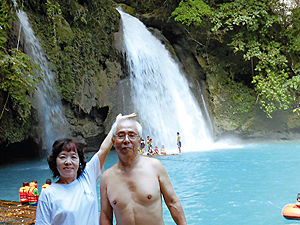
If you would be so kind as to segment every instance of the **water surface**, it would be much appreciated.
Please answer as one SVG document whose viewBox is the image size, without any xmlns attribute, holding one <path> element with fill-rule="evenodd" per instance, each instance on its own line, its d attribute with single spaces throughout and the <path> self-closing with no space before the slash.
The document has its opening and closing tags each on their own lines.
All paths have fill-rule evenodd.
<svg viewBox="0 0 300 225">
<path fill-rule="evenodd" d="M 237 148 L 219 149 L 207 151 L 185 152 L 181 155 L 157 157 L 164 165 L 169 175 L 175 190 L 184 208 L 187 219 L 189 225 L 204 224 L 208 225 L 247 224 L 275 225 L 290 224 L 300 224 L 299 221 L 286 220 L 281 214 L 282 208 L 287 204 L 295 202 L 298 191 L 300 194 L 300 183 L 298 179 L 300 168 L 300 143 L 263 143 L 258 144 L 248 144 Z M 51 175 L 46 159 L 38 160 L 17 163 L 0 167 L 0 199 L 18 201 L 18 190 L 24 180 L 29 180 L 38 179 L 39 189 Z M 111 152 L 105 164 L 106 169 L 118 161 L 116 152 Z M 164 216 L 165 224 L 175 224 L 172 219 L 165 205 L 164 207 Z"/>
</svg>

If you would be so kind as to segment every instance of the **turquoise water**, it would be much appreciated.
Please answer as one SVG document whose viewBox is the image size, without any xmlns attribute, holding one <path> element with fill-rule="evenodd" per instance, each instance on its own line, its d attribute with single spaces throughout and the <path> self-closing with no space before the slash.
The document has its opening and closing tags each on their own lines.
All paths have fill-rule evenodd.
<svg viewBox="0 0 300 225">
<path fill-rule="evenodd" d="M 223 224 L 260 224 L 264 225 L 269 224 L 273 225 L 298 223 L 298 221 L 290 221 L 283 218 L 281 214 L 281 210 L 286 204 L 295 202 L 297 194 L 300 190 L 300 181 L 297 179 L 299 175 L 300 161 L 300 144 L 291 143 L 287 144 L 279 143 L 274 144 L 254 144 L 245 146 L 240 149 L 227 149 L 215 150 L 204 152 L 190 152 L 177 156 L 161 159 L 167 170 L 170 175 L 174 188 L 180 199 L 185 210 L 188 224 Z M 167 218 L 165 224 L 172 224 L 171 219 Z"/>
<path fill-rule="evenodd" d="M 278 225 L 285 224 L 300 224 L 300 221 L 286 220 L 281 214 L 282 208 L 287 204 L 295 202 L 297 194 L 300 190 L 300 180 L 298 180 L 300 170 L 300 143 L 262 143 L 258 144 L 248 144 L 239 148 L 192 152 L 184 152 L 180 155 L 157 157 L 164 165 L 170 177 L 174 188 L 182 203 L 189 225 L 207 224 L 205 225 L 244 224 Z M 12 164 L 0 167 L 0 199 L 18 201 L 18 190 L 24 180 L 38 179 L 39 189 L 51 175 L 45 159 Z M 111 151 L 104 166 L 107 168 L 117 162 L 117 154 Z M 164 216 L 165 224 L 175 224 L 172 219 L 166 207 L 164 205 Z"/>
</svg>

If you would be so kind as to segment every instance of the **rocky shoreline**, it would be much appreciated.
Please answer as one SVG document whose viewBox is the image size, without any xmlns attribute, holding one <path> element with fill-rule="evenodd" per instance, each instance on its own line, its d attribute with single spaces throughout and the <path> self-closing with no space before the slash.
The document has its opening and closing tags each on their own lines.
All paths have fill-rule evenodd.
<svg viewBox="0 0 300 225">
<path fill-rule="evenodd" d="M 22 206 L 20 202 L 3 200 L 0 200 L 0 224 L 22 224 L 31 225 L 35 224 L 36 211 L 36 207 L 24 206 Z"/>
</svg>

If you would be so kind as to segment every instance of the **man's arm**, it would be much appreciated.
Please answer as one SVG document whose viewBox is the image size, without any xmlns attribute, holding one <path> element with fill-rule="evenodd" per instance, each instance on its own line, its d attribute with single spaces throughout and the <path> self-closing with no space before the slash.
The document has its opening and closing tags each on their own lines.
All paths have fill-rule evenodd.
<svg viewBox="0 0 300 225">
<path fill-rule="evenodd" d="M 159 166 L 157 166 L 159 173 L 160 188 L 166 204 L 169 210 L 174 221 L 177 225 L 187 225 L 187 223 L 184 212 L 183 208 L 180 201 L 173 188 L 172 184 L 168 175 L 167 172 L 162 164 L 158 161 Z"/>
<path fill-rule="evenodd" d="M 106 178 L 105 173 L 104 173 L 101 179 L 100 184 L 100 195 L 101 193 L 100 199 L 101 205 L 100 220 L 100 224 L 103 225 L 112 225 L 113 223 L 113 210 L 110 204 L 109 200 L 107 196 L 107 189 Z"/>
<path fill-rule="evenodd" d="M 102 169 L 103 166 L 109 152 L 111 148 L 113 143 L 112 144 L 112 139 L 113 135 L 111 129 L 110 131 L 102 143 L 99 150 L 96 154 L 97 154 L 100 161 L 100 168 Z M 128 115 L 124 115 L 120 114 L 116 117 L 116 120 L 120 120 L 126 118 L 132 118 L 138 116 L 134 113 Z"/>
</svg>

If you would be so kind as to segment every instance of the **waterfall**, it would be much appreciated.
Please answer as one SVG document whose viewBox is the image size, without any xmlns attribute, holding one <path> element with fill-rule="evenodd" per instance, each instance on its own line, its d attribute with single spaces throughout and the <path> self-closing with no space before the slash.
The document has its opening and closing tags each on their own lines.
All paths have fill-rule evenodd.
<svg viewBox="0 0 300 225">
<path fill-rule="evenodd" d="M 35 74 L 40 73 L 44 75 L 41 83 L 37 84 L 37 89 L 35 93 L 34 98 L 32 101 L 33 106 L 37 109 L 40 121 L 42 126 L 41 133 L 43 144 L 43 148 L 49 151 L 53 143 L 56 139 L 68 136 L 69 132 L 69 126 L 64 115 L 62 106 L 59 94 L 56 88 L 54 80 L 55 76 L 51 70 L 51 68 L 47 59 L 45 53 L 42 48 L 39 39 L 35 35 L 33 30 L 29 22 L 28 16 L 24 11 L 20 10 L 17 13 L 24 38 L 24 49 L 25 53 L 31 57 L 31 61 L 40 68 L 40 71 L 35 70 Z"/>
<path fill-rule="evenodd" d="M 191 92 L 187 80 L 165 46 L 147 30 L 146 26 L 136 18 L 118 9 L 121 16 L 123 37 L 127 63 L 129 68 L 132 91 L 132 100 L 139 119 L 143 127 L 143 138 L 149 136 L 153 141 L 153 145 L 159 148 L 164 145 L 167 152 L 178 152 L 176 144 L 177 140 L 177 132 L 180 133 L 182 144 L 182 151 L 191 151 L 211 149 L 213 144 L 212 135 L 197 101 Z"/>
</svg>

